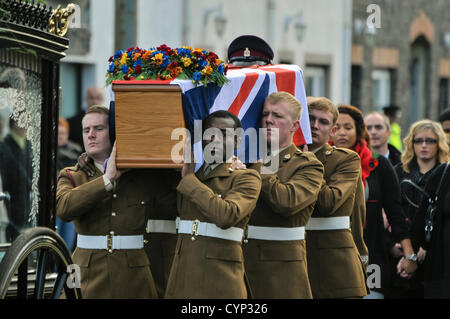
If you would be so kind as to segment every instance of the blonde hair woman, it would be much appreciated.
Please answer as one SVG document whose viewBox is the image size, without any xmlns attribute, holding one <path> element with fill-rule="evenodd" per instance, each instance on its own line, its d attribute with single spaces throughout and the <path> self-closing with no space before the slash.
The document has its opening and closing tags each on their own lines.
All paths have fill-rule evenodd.
<svg viewBox="0 0 450 319">
<path fill-rule="evenodd" d="M 411 127 L 408 136 L 403 140 L 405 149 L 401 159 L 402 163 L 402 167 L 405 172 L 410 173 L 410 166 L 412 161 L 416 159 L 422 173 L 425 173 L 435 166 L 436 162 L 445 163 L 448 158 L 449 147 L 446 140 L 446 136 L 440 124 L 427 119 L 416 122 Z"/>
<path fill-rule="evenodd" d="M 408 136 L 403 140 L 404 144 L 404 152 L 402 156 L 401 161 L 396 167 L 396 171 L 402 186 L 402 206 L 405 213 L 411 222 L 416 218 L 417 212 L 417 208 L 410 204 L 407 199 L 408 198 L 414 203 L 420 203 L 422 195 L 416 188 L 407 183 L 401 183 L 405 180 L 410 180 L 423 189 L 437 166 L 447 161 L 449 149 L 444 131 L 439 123 L 426 119 L 414 123 L 411 127 Z M 423 271 L 418 271 L 418 276 L 409 281 L 409 290 L 401 294 L 417 297 L 418 292 L 423 298 L 423 286 L 421 282 L 423 279 Z M 421 263 L 425 260 L 426 252 L 423 248 L 417 245 L 414 250 L 417 251 L 418 262 Z"/>
</svg>

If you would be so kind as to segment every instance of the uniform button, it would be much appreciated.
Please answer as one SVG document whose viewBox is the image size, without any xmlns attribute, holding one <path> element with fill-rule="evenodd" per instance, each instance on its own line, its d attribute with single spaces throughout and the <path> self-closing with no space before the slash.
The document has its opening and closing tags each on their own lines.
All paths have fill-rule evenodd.
<svg viewBox="0 0 450 319">
<path fill-rule="evenodd" d="M 146 203 L 143 201 L 141 201 L 141 205 L 144 205 Z"/>
<path fill-rule="evenodd" d="M 113 252 L 112 249 L 109 249 L 108 252 L 111 253 Z"/>
<path fill-rule="evenodd" d="M 110 231 L 110 235 L 114 235 L 114 231 Z"/>
<path fill-rule="evenodd" d="M 113 194 L 113 196 L 112 194 L 113 198 L 117 198 L 117 194 Z"/>
<path fill-rule="evenodd" d="M 115 217 L 116 216 L 116 212 L 112 212 L 112 216 Z"/>
</svg>

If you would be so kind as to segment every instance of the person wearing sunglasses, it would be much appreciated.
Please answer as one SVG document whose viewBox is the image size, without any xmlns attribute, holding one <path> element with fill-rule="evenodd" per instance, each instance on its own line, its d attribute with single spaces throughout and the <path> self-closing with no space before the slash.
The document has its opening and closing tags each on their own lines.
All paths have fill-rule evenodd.
<svg viewBox="0 0 450 319">
<path fill-rule="evenodd" d="M 410 181 L 423 189 L 437 165 L 447 162 L 448 148 L 445 134 L 440 124 L 430 120 L 426 119 L 414 123 L 411 127 L 409 133 L 403 141 L 405 149 L 400 162 L 395 168 L 401 184 L 402 196 L 402 206 L 405 214 L 411 223 L 414 220 L 417 213 L 417 207 L 410 203 L 420 203 L 422 196 L 420 191 L 405 180 Z M 395 296 L 407 298 L 423 298 L 423 269 L 420 265 L 426 257 L 426 251 L 421 247 L 414 247 L 417 252 L 417 260 L 419 267 L 416 276 L 407 281 L 401 278 L 397 278 L 393 288 L 396 291 Z"/>
</svg>

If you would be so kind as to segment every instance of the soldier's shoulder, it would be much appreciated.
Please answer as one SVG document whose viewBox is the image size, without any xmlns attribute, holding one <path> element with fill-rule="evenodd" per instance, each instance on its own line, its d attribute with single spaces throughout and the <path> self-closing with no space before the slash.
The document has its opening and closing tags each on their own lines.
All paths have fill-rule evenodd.
<svg viewBox="0 0 450 319">
<path fill-rule="evenodd" d="M 235 169 L 229 168 L 228 170 L 231 176 L 232 175 L 253 178 L 261 179 L 261 177 L 259 173 L 256 169 L 249 168 L 245 169 Z"/>
<path fill-rule="evenodd" d="M 300 159 L 298 160 L 311 161 L 319 161 L 313 152 L 304 152 L 298 149 L 297 149 L 294 154 L 294 157 Z"/>
<path fill-rule="evenodd" d="M 336 156 L 347 157 L 345 158 L 350 158 L 354 157 L 355 158 L 359 158 L 358 154 L 354 151 L 350 149 L 346 148 L 341 148 L 333 146 L 331 150 L 331 153 Z"/>
<path fill-rule="evenodd" d="M 86 176 L 86 173 L 85 173 L 80 169 L 77 170 L 75 166 L 69 166 L 71 167 L 66 167 L 61 169 L 59 173 L 59 176 L 67 176 L 73 178 L 80 178 Z"/>
</svg>

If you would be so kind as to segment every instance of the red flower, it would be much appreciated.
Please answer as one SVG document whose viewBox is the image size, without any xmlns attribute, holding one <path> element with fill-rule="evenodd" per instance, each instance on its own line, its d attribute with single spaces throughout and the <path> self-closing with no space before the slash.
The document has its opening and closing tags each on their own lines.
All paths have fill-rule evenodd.
<svg viewBox="0 0 450 319">
<path fill-rule="evenodd" d="M 113 61 L 113 56 L 111 56 L 108 61 L 111 62 Z"/>
<path fill-rule="evenodd" d="M 138 74 L 142 73 L 142 66 L 141 65 L 137 65 L 135 68 L 135 73 Z"/>
</svg>

